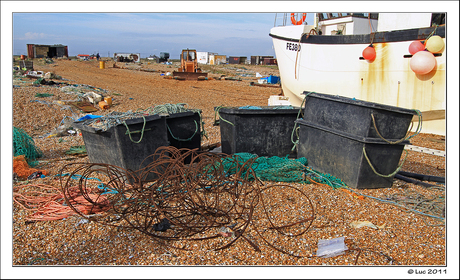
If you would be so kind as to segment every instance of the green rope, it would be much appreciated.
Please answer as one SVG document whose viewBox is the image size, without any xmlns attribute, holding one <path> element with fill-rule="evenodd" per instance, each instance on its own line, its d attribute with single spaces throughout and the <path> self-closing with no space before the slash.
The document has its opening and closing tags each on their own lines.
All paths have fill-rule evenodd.
<svg viewBox="0 0 460 280">
<path fill-rule="evenodd" d="M 346 187 L 346 184 L 341 180 L 329 174 L 325 173 L 321 173 L 309 167 L 307 167 L 305 172 L 307 176 L 311 178 L 315 182 L 328 185 L 334 189 L 337 189 L 342 187 Z"/>
<path fill-rule="evenodd" d="M 181 139 L 179 138 L 174 136 L 169 126 L 168 124 L 167 126 L 168 130 L 170 134 L 175 140 L 180 141 L 190 141 L 196 134 L 198 130 L 198 125 L 196 121 L 194 121 L 196 127 L 195 131 L 192 136 L 186 139 Z"/>
<path fill-rule="evenodd" d="M 416 131 L 413 135 L 407 138 L 407 140 L 408 140 L 414 137 L 420 133 L 422 129 L 422 114 L 419 110 L 415 109 L 416 112 L 418 116 L 418 123 Z M 409 132 L 411 130 L 410 128 Z"/>
<path fill-rule="evenodd" d="M 418 110 L 413 110 L 417 113 L 418 117 L 418 123 L 417 128 L 415 132 L 412 136 L 409 136 L 409 134 L 412 128 L 412 124 L 411 126 L 410 130 L 409 128 L 406 134 L 402 139 L 395 141 L 391 141 L 386 139 L 382 136 L 377 128 L 376 121 L 375 123 L 375 118 L 373 113 L 372 112 L 371 117 L 373 124 L 373 125 L 379 137 L 383 140 L 390 144 L 397 144 L 410 139 L 417 135 L 421 132 L 422 126 L 422 116 L 420 111 Z"/>
<path fill-rule="evenodd" d="M 188 109 L 184 106 L 188 105 L 186 103 L 182 103 L 174 104 L 167 103 L 167 104 L 158 105 L 154 107 L 152 108 L 154 109 L 148 109 L 141 112 L 147 112 L 150 114 L 171 114 L 184 112 L 188 112 L 190 111 L 198 113 L 200 118 L 200 122 L 202 127 L 201 135 L 201 139 L 203 139 L 203 135 L 207 139 L 209 138 L 205 129 L 204 123 L 201 111 L 198 109 Z M 178 139 L 174 138 L 177 140 L 181 141 L 183 141 Z M 172 133 L 170 134 L 174 137 Z"/>
<path fill-rule="evenodd" d="M 435 25 L 435 26 L 434 30 L 430 33 L 424 41 L 426 42 L 431 36 L 434 36 L 432 35 L 436 32 L 438 25 Z"/>
<path fill-rule="evenodd" d="M 142 116 L 143 120 L 144 120 L 143 125 L 141 132 L 141 136 L 139 140 L 138 141 L 134 141 L 131 136 L 131 133 L 125 121 L 123 121 L 123 123 L 125 126 L 127 130 L 127 132 L 131 141 L 134 143 L 140 143 L 142 141 L 145 127 L 146 121 L 144 116 Z"/>
<path fill-rule="evenodd" d="M 219 109 L 226 108 L 223 105 L 222 106 L 218 106 L 215 110 L 214 123 L 215 125 L 219 124 L 218 120 L 217 119 L 217 114 L 219 118 L 219 119 L 224 121 L 228 123 L 233 126 L 235 126 L 234 124 L 227 120 L 223 119 L 220 115 L 219 111 L 221 110 Z"/>
<path fill-rule="evenodd" d="M 54 95 L 55 94 L 45 93 L 36 93 L 35 97 L 49 97 Z"/>
<path fill-rule="evenodd" d="M 299 143 L 299 139 L 298 130 L 299 128 L 297 123 L 295 122 L 291 135 L 291 141 L 293 144 L 293 148 L 290 150 L 293 151 Z M 300 106 L 299 111 L 297 115 L 297 119 L 299 119 L 299 117 L 302 113 L 302 107 L 304 106 L 306 99 L 312 92 L 308 92 L 302 102 Z M 296 132 L 297 140 L 294 141 L 294 132 Z"/>
<path fill-rule="evenodd" d="M 200 118 L 201 128 L 202 128 L 201 135 L 201 139 L 203 139 L 203 136 L 207 138 L 205 139 L 208 139 L 208 136 L 206 131 L 205 130 L 205 122 L 203 120 L 202 115 L 200 110 L 196 111 L 198 112 Z"/>
<path fill-rule="evenodd" d="M 78 154 L 83 154 L 87 153 L 85 144 L 80 146 L 71 146 L 69 150 L 64 153 L 71 155 Z"/>
<path fill-rule="evenodd" d="M 402 167 L 406 160 L 408 155 L 408 151 L 407 150 L 403 150 L 407 153 L 406 154 L 401 165 L 399 165 L 395 171 L 390 174 L 386 175 L 381 174 L 376 171 L 374 167 L 371 163 L 369 159 L 365 150 L 365 146 L 363 146 L 363 152 L 366 159 L 371 168 L 375 174 L 382 177 L 386 177 L 386 178 L 394 176 Z"/>
<path fill-rule="evenodd" d="M 130 111 L 124 113 L 118 112 L 112 112 L 106 115 L 99 118 L 89 119 L 83 121 L 84 125 L 94 126 L 99 128 L 103 131 L 107 131 L 112 127 L 124 123 L 125 120 L 143 117 L 146 115 L 165 114 L 172 114 L 186 112 L 195 112 L 199 114 L 202 125 L 203 126 L 201 134 L 207 138 L 208 137 L 204 127 L 204 123 L 203 118 L 199 109 L 189 109 L 185 108 L 186 103 L 171 104 L 167 104 L 159 105 L 145 109 L 139 109 L 134 112 Z M 140 131 L 135 131 L 129 132 L 129 128 L 127 134 L 132 134 L 142 132 Z M 148 129 L 144 130 L 147 131 Z"/>
</svg>

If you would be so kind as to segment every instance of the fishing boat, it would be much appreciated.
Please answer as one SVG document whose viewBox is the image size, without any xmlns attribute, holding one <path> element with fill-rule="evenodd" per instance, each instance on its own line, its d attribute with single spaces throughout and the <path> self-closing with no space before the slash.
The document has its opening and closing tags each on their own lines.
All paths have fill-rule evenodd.
<svg viewBox="0 0 460 280">
<path fill-rule="evenodd" d="M 284 14 L 281 23 L 275 19 L 275 26 L 270 31 L 277 60 L 284 97 L 294 106 L 300 106 L 305 96 L 302 92 L 307 91 L 341 96 L 398 107 L 418 110 L 422 116 L 422 132 L 445 135 L 446 131 L 445 113 L 446 103 L 446 57 L 445 44 L 446 36 L 445 13 L 315 13 L 313 23 L 309 25 L 306 21 L 306 13 L 296 14 Z M 419 120 L 414 118 L 414 129 Z"/>
</svg>

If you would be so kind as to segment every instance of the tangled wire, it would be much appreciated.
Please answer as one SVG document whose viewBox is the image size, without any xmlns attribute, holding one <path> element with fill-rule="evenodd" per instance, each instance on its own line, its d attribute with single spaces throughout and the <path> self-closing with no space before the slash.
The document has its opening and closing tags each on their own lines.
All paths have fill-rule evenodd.
<svg viewBox="0 0 460 280">
<path fill-rule="evenodd" d="M 67 205 L 80 215 L 89 220 L 113 226 L 133 228 L 152 237 L 161 243 L 174 248 L 188 250 L 186 245 L 174 245 L 192 241 L 201 241 L 210 249 L 218 250 L 227 248 L 239 240 L 246 240 L 255 250 L 260 251 L 259 245 L 252 238 L 250 232 L 257 235 L 269 246 L 281 252 L 294 256 L 300 257 L 301 253 L 296 243 L 287 241 L 306 232 L 313 222 L 315 215 L 313 204 L 306 194 L 293 186 L 281 184 L 264 185 L 256 176 L 251 166 L 255 158 L 243 162 L 226 155 L 171 147 L 161 147 L 152 155 L 144 160 L 150 163 L 138 171 L 127 170 L 108 164 L 75 163 L 64 166 L 61 175 L 72 169 L 69 177 L 61 178 L 61 188 Z M 81 174 L 77 187 L 72 185 L 71 177 Z M 228 160 L 233 161 L 229 171 Z"/>
</svg>

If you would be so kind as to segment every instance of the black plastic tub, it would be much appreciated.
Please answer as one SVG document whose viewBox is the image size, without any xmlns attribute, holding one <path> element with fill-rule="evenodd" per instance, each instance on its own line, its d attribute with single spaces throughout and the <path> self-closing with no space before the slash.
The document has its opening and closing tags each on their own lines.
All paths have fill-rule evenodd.
<svg viewBox="0 0 460 280">
<path fill-rule="evenodd" d="M 166 115 L 167 135 L 170 146 L 173 146 L 179 149 L 183 148 L 192 149 L 201 149 L 201 120 L 199 112 L 188 111 L 188 112 L 175 113 L 167 116 Z M 189 163 L 191 159 L 187 158 L 185 163 Z"/>
<path fill-rule="evenodd" d="M 395 172 L 399 165 L 399 162 L 405 145 L 411 143 L 406 140 L 397 144 L 389 144 L 385 141 L 379 138 L 373 138 L 353 135 L 298 119 L 297 123 L 299 124 L 299 143 L 297 147 L 297 157 L 304 157 L 308 159 L 308 164 L 311 168 L 320 172 L 329 174 L 340 179 L 349 187 L 359 189 L 370 189 L 391 187 L 393 182 L 394 176 L 384 177 Z M 366 154 L 369 160 L 366 159 L 365 154 Z M 371 164 L 375 170 L 372 169 Z"/>
<path fill-rule="evenodd" d="M 110 128 L 106 131 L 86 125 L 81 122 L 74 122 L 74 127 L 80 129 L 86 148 L 89 159 L 91 163 L 102 163 L 114 165 L 132 171 L 136 171 L 144 167 L 153 161 L 153 157 L 150 157 L 148 161 L 143 160 L 155 153 L 156 149 L 162 146 L 169 146 L 166 122 L 166 118 L 158 115 L 151 115 L 144 118 L 137 118 L 125 120 L 128 130 L 124 124 L 119 124 Z M 155 179 L 151 176 L 143 179 Z"/>
<path fill-rule="evenodd" d="M 413 110 L 364 101 L 340 96 L 304 91 L 303 94 L 307 95 L 305 99 L 305 106 L 303 119 L 308 122 L 353 135 L 367 137 L 372 137 L 386 139 L 403 139 L 406 135 L 413 117 L 417 112 Z M 375 123 L 375 128 L 372 117 L 374 117 Z"/>
<path fill-rule="evenodd" d="M 294 145 L 291 140 L 291 136 L 300 108 L 296 107 L 288 108 L 285 106 L 263 106 L 256 109 L 249 109 L 249 107 L 231 107 L 217 108 L 220 118 L 221 145 L 223 153 L 230 154 L 245 152 L 255 154 L 259 156 L 275 156 L 284 157 L 289 155 L 295 158 L 295 150 L 291 151 Z"/>
</svg>

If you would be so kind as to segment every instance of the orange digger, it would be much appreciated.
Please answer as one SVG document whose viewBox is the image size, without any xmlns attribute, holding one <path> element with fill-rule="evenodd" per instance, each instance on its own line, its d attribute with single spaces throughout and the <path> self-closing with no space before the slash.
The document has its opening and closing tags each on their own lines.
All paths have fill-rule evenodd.
<svg viewBox="0 0 460 280">
<path fill-rule="evenodd" d="M 181 57 L 181 66 L 179 71 L 173 71 L 173 78 L 183 80 L 203 80 L 207 78 L 208 73 L 202 73 L 200 68 L 198 68 L 197 57 L 196 50 L 185 49 L 187 50 L 182 50 Z"/>
</svg>

